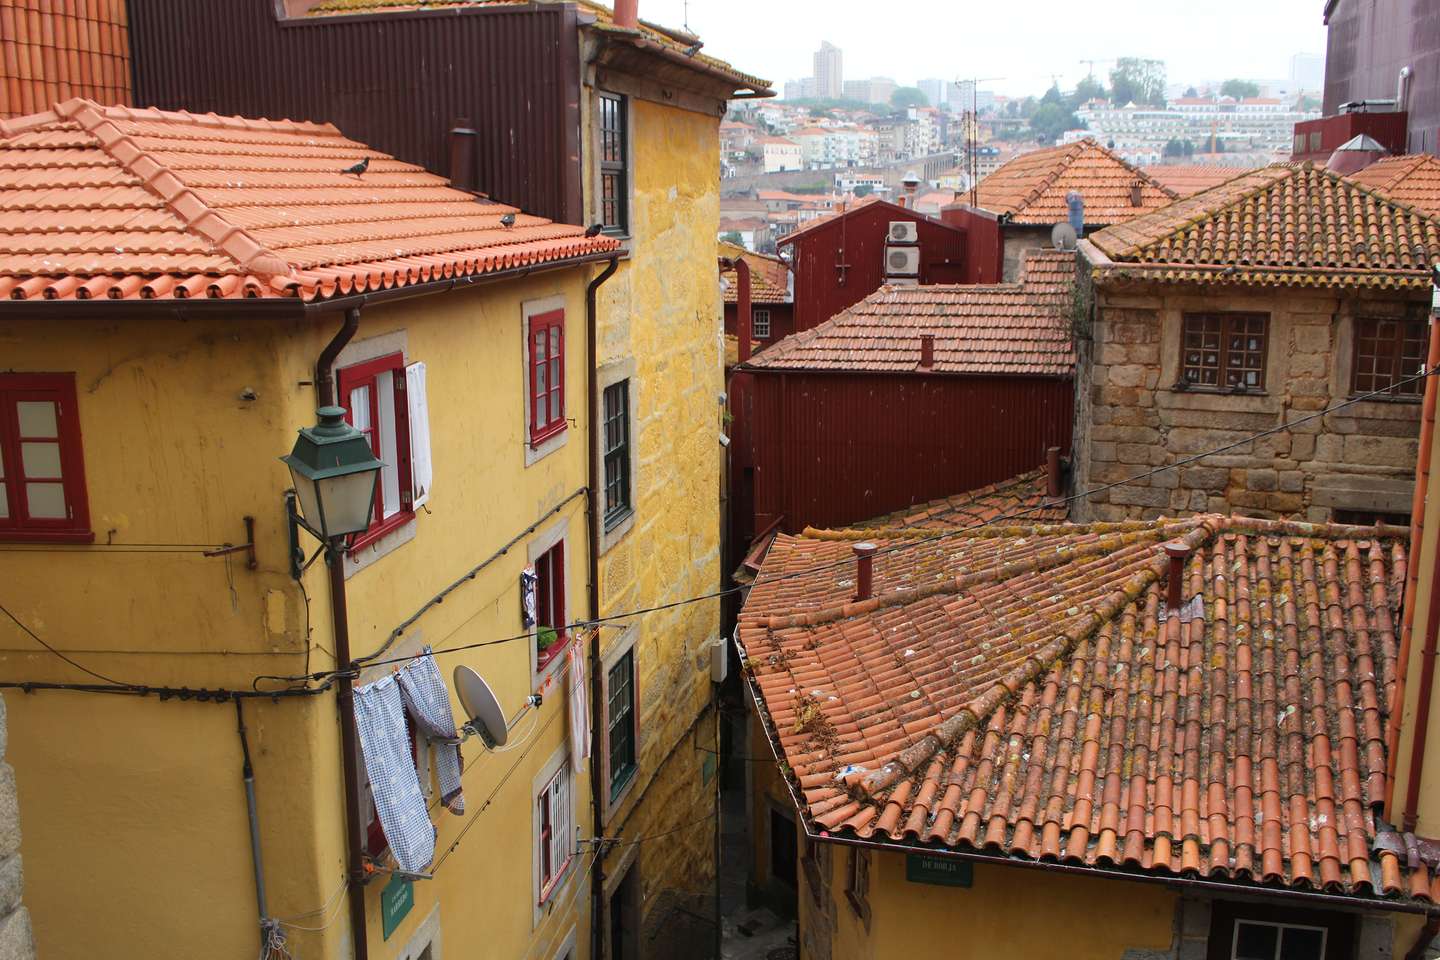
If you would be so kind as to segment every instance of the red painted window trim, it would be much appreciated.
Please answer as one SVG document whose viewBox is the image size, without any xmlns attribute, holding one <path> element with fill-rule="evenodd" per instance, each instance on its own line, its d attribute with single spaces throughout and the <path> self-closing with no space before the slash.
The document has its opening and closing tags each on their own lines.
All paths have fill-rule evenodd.
<svg viewBox="0 0 1440 960">
<path fill-rule="evenodd" d="M 0 374 L 0 455 L 3 459 L 5 479 L 0 494 L 7 497 L 8 517 L 0 519 L 0 541 L 86 543 L 93 542 L 84 472 L 83 447 L 79 423 L 74 373 L 27 374 Z M 28 517 L 21 487 L 25 481 L 17 403 L 29 400 L 54 402 L 57 409 L 57 433 L 61 462 L 61 481 L 69 517 L 49 519 Z"/>
<path fill-rule="evenodd" d="M 570 639 L 565 626 L 566 622 L 565 573 L 564 540 L 562 539 L 536 559 L 536 618 L 537 636 L 539 626 L 555 626 L 558 634 L 557 641 L 548 650 L 542 651 L 536 648 L 536 672 L 542 671 L 563 653 Z"/>
<path fill-rule="evenodd" d="M 376 457 L 383 459 L 383 438 L 379 432 L 381 395 L 378 386 L 378 374 L 389 371 L 392 375 L 395 430 L 396 467 L 398 472 L 399 508 L 390 518 L 383 517 L 383 475 L 376 484 L 374 512 L 370 527 L 362 533 L 352 536 L 349 546 L 352 551 L 367 546 L 413 519 L 413 477 L 411 461 L 406 373 L 403 354 L 397 352 L 337 370 L 338 397 L 341 406 L 346 408 L 346 420 L 353 425 L 353 415 L 348 405 L 351 391 L 362 386 L 370 386 L 371 448 Z"/>
<path fill-rule="evenodd" d="M 529 425 L 531 446 L 536 446 L 563 431 L 567 426 L 564 398 L 565 375 L 564 348 L 565 313 L 562 309 L 531 315 L 527 328 L 527 358 L 530 419 Z M 547 418 L 543 423 L 539 419 L 539 400 L 542 395 L 548 397 Z M 556 351 L 551 353 L 549 330 L 558 329 L 560 335 Z M 540 389 L 540 371 L 548 363 L 549 375 L 543 395 Z M 537 334 L 544 332 L 544 354 L 536 350 Z"/>
</svg>

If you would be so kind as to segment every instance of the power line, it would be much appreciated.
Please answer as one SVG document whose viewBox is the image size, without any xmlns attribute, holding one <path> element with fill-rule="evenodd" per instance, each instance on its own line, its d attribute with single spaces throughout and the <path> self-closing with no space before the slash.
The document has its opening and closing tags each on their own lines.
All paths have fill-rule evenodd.
<svg viewBox="0 0 1440 960">
<path fill-rule="evenodd" d="M 59 658 L 82 672 L 103 682 L 117 686 L 130 686 L 130 685 L 94 671 L 80 664 L 48 643 L 21 621 L 7 608 L 0 604 L 0 609 L 17 627 L 47 650 Z"/>
</svg>

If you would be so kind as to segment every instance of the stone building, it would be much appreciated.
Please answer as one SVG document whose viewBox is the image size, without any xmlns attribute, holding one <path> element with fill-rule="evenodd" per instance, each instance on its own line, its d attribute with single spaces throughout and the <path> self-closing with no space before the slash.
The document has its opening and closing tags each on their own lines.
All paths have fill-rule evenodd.
<svg viewBox="0 0 1440 960">
<path fill-rule="evenodd" d="M 21 837 L 17 793 L 14 770 L 4 758 L 7 741 L 8 720 L 4 701 L 0 699 L 0 957 L 4 960 L 30 960 L 34 955 L 33 939 L 28 911 L 22 904 L 23 869 L 20 848 Z"/>
<path fill-rule="evenodd" d="M 1072 307 L 1080 336 L 1074 483 L 1077 491 L 1138 475 L 1167 464 L 1182 465 L 1078 501 L 1075 519 L 1147 518 L 1196 510 L 1323 521 L 1408 523 L 1423 382 L 1414 378 L 1426 356 L 1429 265 L 1440 253 L 1436 224 L 1416 211 L 1309 164 L 1267 167 L 1081 241 L 1082 272 L 1091 279 Z M 1188 465 L 1183 459 L 1311 415 L 1347 399 L 1388 389 L 1387 393 Z"/>
</svg>

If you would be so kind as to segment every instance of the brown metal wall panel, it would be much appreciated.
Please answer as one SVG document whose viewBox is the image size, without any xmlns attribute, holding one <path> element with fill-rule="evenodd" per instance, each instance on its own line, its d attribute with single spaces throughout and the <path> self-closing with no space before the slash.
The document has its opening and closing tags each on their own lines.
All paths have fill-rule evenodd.
<svg viewBox="0 0 1440 960">
<path fill-rule="evenodd" d="M 1408 66 L 1412 69 L 1408 97 L 1409 129 L 1408 149 L 1412 152 L 1440 153 L 1440 4 L 1432 0 L 1340 0 L 1329 19 L 1324 100 L 1324 114 L 1336 114 L 1341 103 L 1365 99 L 1395 98 L 1400 68 Z"/>
<path fill-rule="evenodd" d="M 579 35 L 573 5 L 462 10 L 448 8 L 416 13 L 277 20 L 273 0 L 129 0 L 135 103 L 173 109 L 332 122 L 351 138 L 448 176 L 448 131 L 457 117 L 467 117 L 480 135 L 477 147 L 477 187 L 497 199 L 557 220 L 579 224 L 582 214 L 576 145 L 579 134 Z"/>
<path fill-rule="evenodd" d="M 752 418 L 748 443 L 755 475 L 755 528 L 783 513 L 786 531 L 798 532 L 806 526 L 841 526 L 1008 478 L 1042 465 L 1049 445 L 1070 451 L 1074 400 L 1071 380 L 1026 377 L 984 378 L 792 373 L 756 375 L 748 411 Z"/>
</svg>

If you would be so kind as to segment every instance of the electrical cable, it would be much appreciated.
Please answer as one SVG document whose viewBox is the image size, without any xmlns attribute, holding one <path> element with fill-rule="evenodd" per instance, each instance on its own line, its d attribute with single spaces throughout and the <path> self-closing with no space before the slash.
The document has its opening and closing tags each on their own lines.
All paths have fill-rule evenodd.
<svg viewBox="0 0 1440 960">
<path fill-rule="evenodd" d="M 106 683 L 118 686 L 130 686 L 123 682 L 104 675 L 83 666 L 49 644 L 22 622 L 4 605 L 0 603 L 0 610 L 22 631 L 51 653 L 82 672 Z"/>
</svg>

